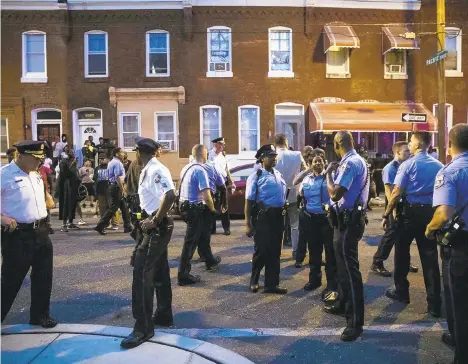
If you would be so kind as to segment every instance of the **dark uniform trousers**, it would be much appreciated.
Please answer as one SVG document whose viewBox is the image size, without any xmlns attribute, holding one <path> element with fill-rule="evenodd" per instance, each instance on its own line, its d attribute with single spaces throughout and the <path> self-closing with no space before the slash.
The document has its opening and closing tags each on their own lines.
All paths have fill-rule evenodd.
<svg viewBox="0 0 468 364">
<path fill-rule="evenodd" d="M 345 315 L 348 328 L 359 328 L 363 326 L 364 322 L 364 298 L 362 277 L 359 269 L 358 250 L 358 241 L 362 238 L 364 231 L 364 225 L 349 224 L 348 226 L 344 226 L 343 229 L 335 228 L 334 233 L 333 244 L 336 260 L 338 275 L 338 281 L 339 305 L 345 309 Z"/>
<path fill-rule="evenodd" d="M 108 226 L 112 218 L 115 214 L 119 208 L 120 208 L 124 225 L 125 228 L 130 226 L 130 220 L 129 211 L 126 203 L 123 198 L 121 189 L 117 183 L 111 183 L 108 188 L 108 208 L 104 215 L 101 218 L 97 225 L 98 227 L 102 229 Z"/>
<path fill-rule="evenodd" d="M 229 210 L 228 210 L 224 213 L 220 212 L 220 218 L 224 231 L 230 231 L 230 219 Z M 216 230 L 216 216 L 212 219 L 211 231 L 213 234 Z M 230 193 L 229 191 L 229 187 L 226 192 L 226 204 Z M 226 183 L 226 187 L 228 185 L 227 181 Z"/>
<path fill-rule="evenodd" d="M 252 262 L 252 271 L 250 284 L 258 284 L 261 271 L 265 266 L 265 288 L 272 288 L 279 285 L 280 265 L 280 260 L 282 241 L 284 230 L 284 223 L 283 208 L 267 208 L 261 211 L 255 224 L 254 245 L 254 252 Z"/>
<path fill-rule="evenodd" d="M 152 320 L 154 295 L 156 290 L 157 308 L 155 315 L 158 316 L 172 317 L 172 295 L 170 275 L 170 270 L 168 262 L 168 247 L 173 231 L 173 218 L 165 217 L 158 229 L 152 230 L 138 236 L 142 241 L 137 247 L 134 264 L 132 291 L 132 310 L 135 321 L 134 331 L 147 334 L 154 330 L 154 324 Z"/>
<path fill-rule="evenodd" d="M 380 242 L 377 250 L 373 258 L 373 263 L 377 265 L 378 264 L 382 264 L 386 260 L 387 260 L 395 243 L 397 236 L 398 232 L 397 227 L 398 225 L 392 214 L 389 217 L 389 225 L 385 231 Z"/>
<path fill-rule="evenodd" d="M 405 215 L 401 217 L 398 226 L 398 230 L 397 239 L 395 243 L 395 257 L 394 278 L 396 293 L 404 298 L 409 298 L 409 284 L 407 277 L 409 271 L 410 259 L 410 246 L 413 240 L 416 240 L 422 266 L 423 274 L 427 296 L 427 302 L 430 309 L 440 309 L 441 305 L 441 294 L 440 273 L 438 261 L 438 257 L 437 244 L 435 240 L 430 240 L 425 237 L 425 231 L 433 216 L 433 210 L 431 205 L 422 205 L 412 204 L 407 207 Z"/>
<path fill-rule="evenodd" d="M 310 268 L 309 277 L 309 282 L 321 282 L 322 275 L 321 271 L 322 255 L 323 250 L 325 247 L 325 255 L 326 261 L 325 270 L 327 281 L 327 288 L 332 291 L 337 291 L 337 271 L 336 260 L 333 245 L 333 230 L 329 223 L 326 214 L 311 214 L 301 209 L 299 216 L 299 235 L 305 239 L 301 244 L 301 249 L 296 251 L 296 262 L 302 262 L 305 258 L 305 246 L 307 243 L 309 254 L 309 264 Z"/>
<path fill-rule="evenodd" d="M 468 233 L 464 232 L 457 238 L 457 242 L 451 248 L 447 247 L 442 247 L 441 252 L 443 272 L 443 277 L 445 298 L 448 328 L 454 339 L 456 344 L 454 364 L 463 364 L 468 363 Z"/>
<path fill-rule="evenodd" d="M 186 214 L 185 221 L 187 225 L 178 273 L 178 277 L 181 278 L 187 277 L 190 273 L 191 269 L 191 260 L 197 247 L 201 258 L 205 259 L 206 266 L 208 266 L 214 263 L 215 259 L 212 254 L 210 242 L 211 238 L 211 227 L 213 219 L 213 213 L 204 205 L 190 204 L 189 210 Z"/>
<path fill-rule="evenodd" d="M 50 299 L 52 286 L 53 266 L 53 246 L 48 234 L 47 225 L 42 222 L 38 230 L 16 230 L 10 234 L 2 230 L 1 235 L 2 242 L 1 247 L 2 255 L 3 259 L 1 271 L 1 321 L 3 322 L 9 311 L 21 287 L 22 283 L 30 268 L 32 268 L 31 273 L 31 298 L 30 317 L 32 320 L 49 315 Z"/>
</svg>

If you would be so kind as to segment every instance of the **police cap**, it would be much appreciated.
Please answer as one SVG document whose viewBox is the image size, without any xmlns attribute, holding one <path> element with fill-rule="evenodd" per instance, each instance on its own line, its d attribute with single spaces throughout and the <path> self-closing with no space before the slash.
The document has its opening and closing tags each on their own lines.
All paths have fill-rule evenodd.
<svg viewBox="0 0 468 364">
<path fill-rule="evenodd" d="M 45 156 L 44 152 L 45 148 L 45 143 L 41 141 L 25 140 L 14 144 L 14 147 L 16 147 L 19 154 L 28 154 L 40 159 L 43 159 Z"/>
<path fill-rule="evenodd" d="M 277 155 L 276 149 L 274 145 L 272 144 L 266 144 L 261 147 L 261 148 L 257 150 L 257 152 L 255 156 L 256 159 L 260 159 L 263 156 Z"/>
<path fill-rule="evenodd" d="M 213 138 L 212 143 L 218 143 L 225 144 L 225 140 L 224 137 L 219 137 L 214 139 Z"/>
<path fill-rule="evenodd" d="M 161 146 L 161 145 L 152 139 L 148 138 L 141 137 L 137 137 L 136 139 L 135 137 L 135 143 L 136 143 L 134 151 L 139 151 L 147 153 L 154 154 Z"/>
</svg>

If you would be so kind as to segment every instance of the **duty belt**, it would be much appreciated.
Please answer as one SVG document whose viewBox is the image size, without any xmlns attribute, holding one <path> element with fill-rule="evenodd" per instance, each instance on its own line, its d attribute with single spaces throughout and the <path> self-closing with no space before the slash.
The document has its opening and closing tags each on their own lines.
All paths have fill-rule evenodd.
<svg viewBox="0 0 468 364">
<path fill-rule="evenodd" d="M 23 231 L 34 230 L 38 230 L 45 221 L 47 219 L 41 219 L 43 220 L 38 220 L 31 223 L 17 223 L 17 225 L 16 230 Z"/>
</svg>

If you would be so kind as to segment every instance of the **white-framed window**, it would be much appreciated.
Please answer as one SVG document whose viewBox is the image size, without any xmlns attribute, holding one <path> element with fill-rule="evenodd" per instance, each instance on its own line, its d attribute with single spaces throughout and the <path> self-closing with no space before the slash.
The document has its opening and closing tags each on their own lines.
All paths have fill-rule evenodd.
<svg viewBox="0 0 468 364">
<path fill-rule="evenodd" d="M 445 37 L 445 49 L 449 52 L 445 60 L 445 77 L 463 77 L 462 66 L 462 29 L 457 28 L 447 27 Z"/>
<path fill-rule="evenodd" d="M 177 151 L 177 139 L 176 116 L 176 112 L 155 112 L 155 137 L 158 143 L 162 145 L 164 150 L 171 151 Z"/>
<path fill-rule="evenodd" d="M 231 28 L 223 26 L 215 26 L 207 29 L 207 55 L 208 69 L 206 75 L 208 77 L 233 77 L 232 66 L 232 32 Z"/>
<path fill-rule="evenodd" d="M 221 117 L 221 107 L 214 105 L 206 105 L 201 107 L 200 108 L 200 143 L 205 145 L 209 149 L 211 145 L 211 140 L 220 137 L 222 132 Z"/>
<path fill-rule="evenodd" d="M 120 141 L 119 145 L 124 149 L 133 149 L 135 145 L 135 138 L 141 135 L 141 112 L 120 112 Z"/>
<path fill-rule="evenodd" d="M 407 79 L 407 51 L 403 49 L 393 49 L 384 54 L 384 79 Z"/>
<path fill-rule="evenodd" d="M 0 153 L 1 155 L 5 155 L 8 148 L 9 148 L 8 127 L 8 119 L 6 118 L 1 118 L 0 121 Z"/>
<path fill-rule="evenodd" d="M 47 83 L 47 67 L 46 34 L 45 32 L 37 31 L 30 31 L 22 33 L 22 75 L 21 82 L 26 83 Z"/>
<path fill-rule="evenodd" d="M 108 77 L 108 34 L 103 31 L 90 31 L 85 33 L 84 37 L 84 53 L 85 77 L 93 78 L 94 77 Z"/>
<path fill-rule="evenodd" d="M 284 27 L 274 27 L 269 29 L 269 68 L 268 77 L 294 77 L 293 68 L 293 52 L 292 33 L 292 29 Z"/>
<path fill-rule="evenodd" d="M 169 32 L 162 30 L 154 30 L 146 32 L 146 77 L 170 77 L 170 36 Z"/>
<path fill-rule="evenodd" d="M 336 51 L 330 50 L 327 52 L 326 69 L 326 78 L 347 78 L 351 77 L 350 71 L 350 67 L 349 54 L 350 52 L 348 48 L 340 48 Z"/>
<path fill-rule="evenodd" d="M 260 107 L 253 105 L 243 105 L 238 108 L 239 141 L 239 154 L 248 154 L 255 153 L 259 149 L 260 143 Z"/>
</svg>

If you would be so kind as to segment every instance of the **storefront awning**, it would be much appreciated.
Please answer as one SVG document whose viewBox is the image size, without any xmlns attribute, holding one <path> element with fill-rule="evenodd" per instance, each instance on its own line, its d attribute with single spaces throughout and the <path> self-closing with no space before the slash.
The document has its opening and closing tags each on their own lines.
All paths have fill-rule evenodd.
<svg viewBox="0 0 468 364">
<path fill-rule="evenodd" d="M 360 48 L 360 41 L 354 30 L 351 26 L 345 25 L 326 25 L 324 28 L 324 52 L 326 53 L 329 51 L 336 51 L 341 48 Z"/>
<path fill-rule="evenodd" d="M 379 132 L 410 132 L 418 130 L 424 130 L 432 132 L 437 131 L 437 120 L 427 108 L 422 104 L 418 104 L 408 103 L 404 104 L 390 103 L 371 103 L 349 102 L 344 102 L 340 103 L 311 103 L 309 115 L 309 131 L 337 131 L 341 130 L 356 131 Z M 402 121 L 402 114 L 411 113 L 426 114 L 427 123 L 415 123 Z"/>
<path fill-rule="evenodd" d="M 383 45 L 383 54 L 384 54 L 394 49 L 419 49 L 417 39 L 409 39 L 405 38 L 405 34 L 409 35 L 410 33 L 406 27 L 402 26 L 392 26 L 388 27 L 382 27 Z"/>
</svg>

